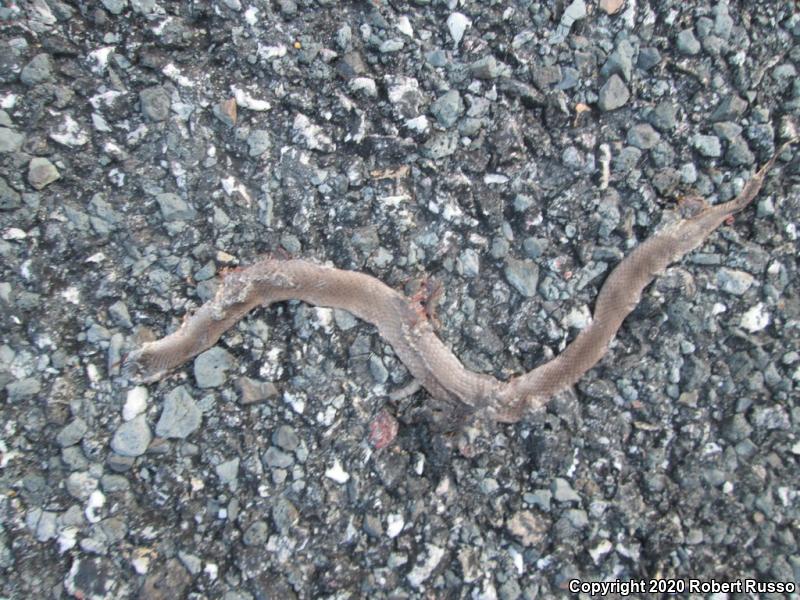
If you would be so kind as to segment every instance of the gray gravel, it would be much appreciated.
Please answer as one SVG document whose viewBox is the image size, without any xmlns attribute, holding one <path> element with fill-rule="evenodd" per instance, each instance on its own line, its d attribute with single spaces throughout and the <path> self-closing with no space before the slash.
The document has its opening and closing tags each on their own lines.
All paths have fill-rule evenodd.
<svg viewBox="0 0 800 600">
<path fill-rule="evenodd" d="M 296 255 L 370 273 L 413 294 L 413 281 L 427 275 L 444 285 L 438 313 L 441 336 L 471 369 L 508 378 L 559 353 L 587 321 L 599 286 L 620 258 L 659 227 L 661 215 L 689 192 L 713 202 L 731 199 L 793 129 L 800 112 L 800 15 L 790 2 L 711 1 L 409 2 L 103 0 L 99 3 L 28 0 L 0 5 L 0 261 L 0 598 L 459 598 L 508 600 L 571 596 L 568 582 L 662 578 L 799 580 L 800 396 L 797 149 L 786 154 L 756 203 L 648 289 L 605 358 L 568 393 L 516 425 L 469 424 L 454 434 L 432 427 L 424 391 L 396 401 L 388 395 L 409 383 L 408 372 L 374 330 L 348 314 L 290 302 L 255 312 L 225 335 L 219 344 L 156 385 L 134 387 L 119 373 L 120 362 L 131 349 L 174 328 L 215 291 L 225 272 L 267 253 Z M 611 151 L 607 188 L 603 184 L 604 144 Z"/>
</svg>

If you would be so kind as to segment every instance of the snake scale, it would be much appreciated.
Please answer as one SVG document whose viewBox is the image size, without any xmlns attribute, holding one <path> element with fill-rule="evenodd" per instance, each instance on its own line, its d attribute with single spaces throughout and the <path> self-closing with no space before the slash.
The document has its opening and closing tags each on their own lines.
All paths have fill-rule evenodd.
<svg viewBox="0 0 800 600">
<path fill-rule="evenodd" d="M 254 308 L 288 300 L 300 300 L 313 305 L 343 309 L 375 326 L 417 382 L 445 407 L 461 413 L 502 422 L 514 422 L 524 417 L 527 412 L 543 406 L 549 398 L 576 382 L 601 359 L 624 320 L 639 302 L 643 289 L 670 265 L 700 245 L 719 225 L 752 202 L 762 187 L 766 175 L 792 140 L 786 144 L 747 182 L 738 196 L 725 203 L 710 205 L 697 196 L 684 200 L 672 214 L 672 221 L 640 244 L 618 264 L 607 278 L 598 295 L 591 323 L 556 357 L 535 369 L 505 381 L 468 370 L 436 334 L 418 299 L 408 298 L 370 275 L 323 266 L 300 259 L 283 260 L 266 258 L 248 267 L 230 272 L 224 278 L 214 298 L 203 305 L 174 332 L 159 340 L 145 343 L 127 356 L 125 368 L 130 380 L 149 383 L 161 379 L 172 370 L 215 344 L 222 334 Z"/>
</svg>

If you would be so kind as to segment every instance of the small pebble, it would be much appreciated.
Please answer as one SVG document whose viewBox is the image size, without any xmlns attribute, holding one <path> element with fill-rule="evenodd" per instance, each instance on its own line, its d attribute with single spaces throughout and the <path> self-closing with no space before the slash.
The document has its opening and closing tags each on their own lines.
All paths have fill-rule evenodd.
<svg viewBox="0 0 800 600">
<path fill-rule="evenodd" d="M 695 36 L 693 31 L 690 29 L 684 29 L 677 35 L 676 45 L 679 51 L 684 54 L 692 56 L 698 54 L 701 49 L 700 43 Z"/>
<path fill-rule="evenodd" d="M 28 171 L 28 181 L 34 189 L 40 190 L 62 177 L 57 169 L 48 159 L 41 157 L 37 157 L 30 160 Z"/>
<path fill-rule="evenodd" d="M 598 105 L 601 110 L 606 112 L 615 110 L 621 107 L 627 103 L 630 97 L 630 92 L 619 75 L 613 74 L 600 89 L 599 96 Z"/>
<path fill-rule="evenodd" d="M 136 457 L 142 455 L 147 449 L 152 438 L 151 432 L 144 415 L 139 415 L 131 420 L 123 423 L 117 428 L 111 442 L 111 447 L 113 451 L 122 456 L 131 457 Z"/>
<path fill-rule="evenodd" d="M 215 346 L 197 356 L 194 362 L 194 374 L 197 385 L 201 388 L 207 388 L 218 387 L 224 384 L 227 380 L 227 371 L 233 367 L 234 361 L 233 357 L 228 351 L 221 347 Z"/>
<path fill-rule="evenodd" d="M 507 257 L 504 271 L 506 279 L 519 293 L 526 297 L 533 297 L 536 293 L 536 288 L 538 281 L 539 270 L 536 264 L 527 260 L 519 260 L 511 257 Z"/>
<path fill-rule="evenodd" d="M 177 438 L 182 439 L 187 437 L 201 426 L 202 418 L 202 412 L 195 401 L 184 386 L 178 386 L 166 395 L 162 412 L 156 427 L 156 435 L 166 438 Z"/>
</svg>

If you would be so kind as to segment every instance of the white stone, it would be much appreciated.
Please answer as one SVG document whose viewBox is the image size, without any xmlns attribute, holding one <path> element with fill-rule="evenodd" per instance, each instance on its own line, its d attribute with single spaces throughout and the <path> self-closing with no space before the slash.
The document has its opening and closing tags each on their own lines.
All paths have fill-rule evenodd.
<svg viewBox="0 0 800 600">
<path fill-rule="evenodd" d="M 416 564 L 407 575 L 407 579 L 413 587 L 418 587 L 429 578 L 438 565 L 445 553 L 444 549 L 432 544 L 426 544 L 426 551 L 427 555 L 423 561 Z"/>
<path fill-rule="evenodd" d="M 73 526 L 69 526 L 62 529 L 59 533 L 57 541 L 59 553 L 62 554 L 76 545 L 79 529 Z"/>
<path fill-rule="evenodd" d="M 143 386 L 137 386 L 127 392 L 125 406 L 124 404 L 122 415 L 124 421 L 129 421 L 133 419 L 144 412 L 146 408 L 148 396 L 147 388 Z"/>
<path fill-rule="evenodd" d="M 110 54 L 114 51 L 115 47 L 113 46 L 108 46 L 106 47 L 102 47 L 89 53 L 88 56 L 89 61 L 94 63 L 94 66 L 90 68 L 94 73 L 99 74 L 105 71 Z"/>
<path fill-rule="evenodd" d="M 57 130 L 50 134 L 51 139 L 63 145 L 73 147 L 85 145 L 89 140 L 89 136 L 85 131 L 81 129 L 77 122 L 69 115 L 65 115 L 64 120 L 59 126 Z"/>
<path fill-rule="evenodd" d="M 252 26 L 258 23 L 258 16 L 259 12 L 257 8 L 251 7 L 245 11 L 244 16 L 248 24 Z"/>
<path fill-rule="evenodd" d="M 487 184 L 503 184 L 509 182 L 509 177 L 499 173 L 489 173 L 484 176 L 484 182 Z"/>
<path fill-rule="evenodd" d="M 393 513 L 388 515 L 387 520 L 387 527 L 386 531 L 389 538 L 394 538 L 398 536 L 402 531 L 405 524 L 404 518 L 401 514 L 397 514 Z"/>
<path fill-rule="evenodd" d="M 218 565 L 214 563 L 207 563 L 203 570 L 206 575 L 213 581 L 217 579 L 218 575 Z"/>
<path fill-rule="evenodd" d="M 377 87 L 374 79 L 367 77 L 356 77 L 349 82 L 349 87 L 352 92 L 362 92 L 369 97 L 377 97 Z"/>
<path fill-rule="evenodd" d="M 325 476 L 329 478 L 338 483 L 343 484 L 349 480 L 350 476 L 347 472 L 343 469 L 339 459 L 335 459 L 333 464 L 330 468 L 325 471 Z"/>
<path fill-rule="evenodd" d="M 97 512 L 105 505 L 106 499 L 104 494 L 99 490 L 94 490 L 89 497 L 84 512 L 85 516 L 89 523 L 97 523 L 103 518 Z"/>
<path fill-rule="evenodd" d="M 183 87 L 194 87 L 195 83 L 190 79 L 182 74 L 180 70 L 172 63 L 168 63 L 162 70 L 162 73 L 171 80 Z"/>
<path fill-rule="evenodd" d="M 284 392 L 283 397 L 284 402 L 290 405 L 295 412 L 299 414 L 303 414 L 305 409 L 305 397 L 301 395 L 290 392 Z"/>
<path fill-rule="evenodd" d="M 238 106 L 254 111 L 261 112 L 270 110 L 271 104 L 265 100 L 260 100 L 253 97 L 247 92 L 235 86 L 231 86 L 231 90 Z"/>
<path fill-rule="evenodd" d="M 565 327 L 583 330 L 591 323 L 592 319 L 591 313 L 587 305 L 582 305 L 582 306 L 574 308 L 567 314 L 563 322 Z"/>
<path fill-rule="evenodd" d="M 139 548 L 134 551 L 134 555 L 131 560 L 131 564 L 135 572 L 141 575 L 148 573 L 151 558 L 148 549 Z"/>
<path fill-rule="evenodd" d="M 3 239 L 8 241 L 25 239 L 27 236 L 26 232 L 18 228 L 14 227 L 10 227 L 3 232 Z"/>
<path fill-rule="evenodd" d="M 769 324 L 771 318 L 763 303 L 759 302 L 743 314 L 740 321 L 740 326 L 752 333 L 762 330 Z"/>
<path fill-rule="evenodd" d="M 265 60 L 269 60 L 273 58 L 281 58 L 287 54 L 287 46 L 280 44 L 282 45 L 270 46 L 259 46 L 258 53 L 259 57 Z"/>
<path fill-rule="evenodd" d="M 599 564 L 603 557 L 611 551 L 613 547 L 609 540 L 603 540 L 594 547 L 595 548 L 590 549 L 589 552 L 595 564 Z"/>
<path fill-rule="evenodd" d="M 447 26 L 454 43 L 454 49 L 458 46 L 467 28 L 471 27 L 472 23 L 470 19 L 463 14 L 458 12 L 454 12 L 447 18 Z"/>
<path fill-rule="evenodd" d="M 429 122 L 426 116 L 420 114 L 420 116 L 407 120 L 405 124 L 407 128 L 413 131 L 420 133 L 424 133 L 428 131 L 429 127 Z"/>
<path fill-rule="evenodd" d="M 409 37 L 413 37 L 414 33 L 413 28 L 407 16 L 403 15 L 398 20 L 396 26 L 399 31 L 405 35 Z"/>
</svg>

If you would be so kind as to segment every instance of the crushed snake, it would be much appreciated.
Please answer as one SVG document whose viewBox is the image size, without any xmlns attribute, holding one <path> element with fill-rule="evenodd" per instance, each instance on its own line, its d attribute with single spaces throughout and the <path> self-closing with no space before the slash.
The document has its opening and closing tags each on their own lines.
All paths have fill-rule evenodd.
<svg viewBox="0 0 800 600">
<path fill-rule="evenodd" d="M 159 340 L 146 343 L 128 355 L 124 369 L 132 381 L 155 382 L 188 360 L 214 345 L 222 334 L 254 308 L 288 300 L 299 300 L 313 305 L 343 309 L 374 325 L 415 379 L 444 410 L 504 422 L 516 422 L 529 412 L 543 406 L 551 397 L 577 382 L 606 352 L 623 321 L 638 304 L 644 288 L 671 264 L 702 244 L 711 233 L 732 215 L 748 206 L 760 191 L 766 175 L 793 140 L 783 146 L 744 186 L 740 194 L 728 202 L 712 205 L 697 196 L 684 200 L 671 214 L 671 222 L 640 244 L 613 269 L 598 294 L 591 323 L 556 357 L 535 369 L 506 381 L 468 370 L 436 334 L 428 314 L 418 298 L 408 298 L 370 275 L 323 266 L 306 260 L 266 258 L 250 266 L 227 274 L 213 299 L 204 304 L 174 332 Z"/>
</svg>

